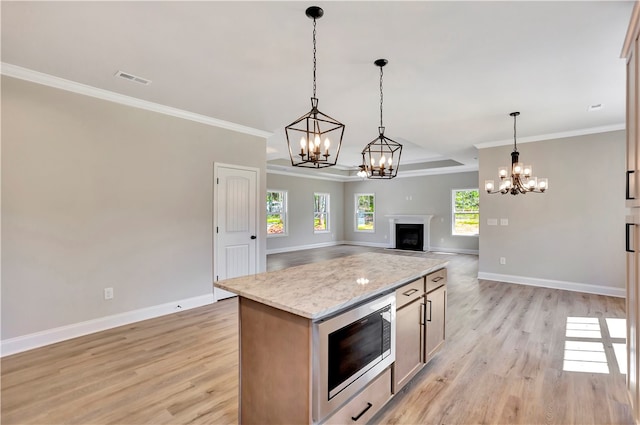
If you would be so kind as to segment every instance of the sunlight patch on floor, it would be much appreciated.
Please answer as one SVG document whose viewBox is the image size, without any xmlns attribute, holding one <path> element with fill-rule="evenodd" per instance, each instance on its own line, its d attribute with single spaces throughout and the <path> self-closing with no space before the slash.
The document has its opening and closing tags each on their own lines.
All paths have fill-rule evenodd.
<svg viewBox="0 0 640 425">
<path fill-rule="evenodd" d="M 594 317 L 567 317 L 565 334 L 566 338 L 564 350 L 563 371 L 607 374 L 618 371 L 622 374 L 627 374 L 626 345 L 626 318 L 605 318 L 601 323 L 601 319 Z M 612 362 L 615 357 L 615 363 Z"/>
<path fill-rule="evenodd" d="M 599 339 L 602 337 L 598 318 L 578 317 L 568 317 L 566 327 L 566 337 L 579 338 L 590 338 Z"/>
<path fill-rule="evenodd" d="M 599 342 L 573 341 L 565 341 L 565 349 L 563 370 L 577 372 L 601 373 L 608 374 L 609 369 L 603 343 Z"/>
</svg>

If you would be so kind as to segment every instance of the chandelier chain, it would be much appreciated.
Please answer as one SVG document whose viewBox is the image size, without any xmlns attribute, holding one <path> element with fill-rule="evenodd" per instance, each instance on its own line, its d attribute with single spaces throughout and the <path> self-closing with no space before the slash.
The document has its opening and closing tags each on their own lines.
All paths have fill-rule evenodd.
<svg viewBox="0 0 640 425">
<path fill-rule="evenodd" d="M 314 17 L 313 22 L 313 98 L 316 98 L 316 20 Z"/>
<path fill-rule="evenodd" d="M 516 121 L 517 117 L 518 116 L 514 115 L 514 151 L 517 151 L 516 131 Z"/>
<path fill-rule="evenodd" d="M 380 127 L 383 127 L 383 68 L 381 65 L 380 70 Z"/>
</svg>

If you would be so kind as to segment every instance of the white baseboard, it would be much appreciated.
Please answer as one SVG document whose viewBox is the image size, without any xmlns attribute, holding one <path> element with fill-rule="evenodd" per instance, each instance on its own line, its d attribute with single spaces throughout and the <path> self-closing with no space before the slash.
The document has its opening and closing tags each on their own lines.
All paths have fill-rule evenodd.
<svg viewBox="0 0 640 425">
<path fill-rule="evenodd" d="M 298 246 L 281 248 L 271 249 L 267 249 L 266 252 L 267 255 L 281 253 L 297 251 L 311 249 L 325 247 L 334 246 L 344 244 L 344 242 L 338 241 L 331 241 L 331 242 L 312 244 L 302 245 Z"/>
<path fill-rule="evenodd" d="M 351 245 L 364 246 L 382 248 L 391 248 L 390 244 L 386 243 L 367 242 L 357 241 L 344 241 L 340 244 Z"/>
<path fill-rule="evenodd" d="M 451 248 L 435 247 L 431 246 L 429 252 L 439 252 L 452 253 L 467 254 L 478 255 L 480 251 L 474 250 Z M 373 247 L 393 249 L 393 248 L 390 244 L 386 243 L 361 242 L 357 241 L 345 241 L 341 243 L 344 244 L 351 245 L 368 246 Z"/>
<path fill-rule="evenodd" d="M 478 272 L 478 279 L 490 280 L 495 281 L 518 284 L 541 287 L 556 289 L 579 292 L 617 297 L 626 298 L 626 292 L 625 288 L 617 288 L 605 286 L 573 282 L 519 276 L 481 272 Z"/>
<path fill-rule="evenodd" d="M 77 337 L 161 316 L 210 304 L 214 302 L 213 293 L 203 295 L 140 309 L 99 318 L 12 338 L 1 341 L 0 357 L 2 357 L 36 348 Z"/>
<path fill-rule="evenodd" d="M 479 255 L 479 250 L 463 249 L 455 248 L 451 248 L 437 247 L 431 246 L 429 252 L 435 253 L 439 252 L 450 253 L 466 254 L 475 255 Z"/>
</svg>

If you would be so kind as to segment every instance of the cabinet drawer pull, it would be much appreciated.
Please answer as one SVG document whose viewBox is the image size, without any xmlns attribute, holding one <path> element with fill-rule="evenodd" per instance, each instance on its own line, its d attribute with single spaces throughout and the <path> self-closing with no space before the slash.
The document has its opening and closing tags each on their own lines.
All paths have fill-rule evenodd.
<svg viewBox="0 0 640 425">
<path fill-rule="evenodd" d="M 434 278 L 433 277 L 432 282 L 438 282 L 443 279 L 445 279 L 441 276 L 438 276 Z"/>
<path fill-rule="evenodd" d="M 426 315 L 426 305 L 423 303 L 421 303 L 420 306 L 420 325 L 423 326 L 425 325 Z"/>
<path fill-rule="evenodd" d="M 418 292 L 418 289 L 414 288 L 408 290 L 402 293 L 404 294 L 402 295 L 409 296 L 415 293 L 416 292 Z"/>
<path fill-rule="evenodd" d="M 625 251 L 628 252 L 633 253 L 636 251 L 633 249 L 631 249 L 630 244 L 630 235 L 629 233 L 630 227 L 636 225 L 633 223 L 626 223 L 625 236 L 626 241 L 625 246 Z"/>
<path fill-rule="evenodd" d="M 427 301 L 429 304 L 429 318 L 425 321 L 430 322 L 431 322 L 432 318 L 431 316 L 432 312 L 432 302 L 431 300 L 427 300 Z"/>
<path fill-rule="evenodd" d="M 634 197 L 632 197 L 630 191 L 630 180 L 631 174 L 635 174 L 635 170 L 628 170 L 626 173 L 626 200 L 632 200 L 636 198 Z"/>
<path fill-rule="evenodd" d="M 356 416 L 350 418 L 354 421 L 358 421 L 373 405 L 371 403 L 367 402 L 367 405 L 363 411 L 361 412 Z"/>
</svg>

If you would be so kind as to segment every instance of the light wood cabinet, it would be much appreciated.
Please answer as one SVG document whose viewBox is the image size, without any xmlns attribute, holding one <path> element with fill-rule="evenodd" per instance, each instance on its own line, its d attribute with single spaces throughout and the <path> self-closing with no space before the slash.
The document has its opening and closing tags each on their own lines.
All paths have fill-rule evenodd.
<svg viewBox="0 0 640 425">
<path fill-rule="evenodd" d="M 365 424 L 381 409 L 392 396 L 391 389 L 391 369 L 387 369 L 372 382 L 360 393 L 344 406 L 332 415 L 323 425 Z"/>
<path fill-rule="evenodd" d="M 425 362 L 428 362 L 444 343 L 445 339 L 446 298 L 447 296 L 446 286 L 443 282 L 443 285 L 427 294 L 426 299 L 425 319 L 426 327 L 425 358 Z"/>
<path fill-rule="evenodd" d="M 630 209 L 627 216 L 625 229 L 626 233 L 626 272 L 627 276 L 626 289 L 627 335 L 627 386 L 635 420 L 640 422 L 640 358 L 638 350 L 640 319 L 640 167 L 639 103 L 640 97 L 639 75 L 640 71 L 639 61 L 640 47 L 639 39 L 640 29 L 640 4 L 636 1 L 623 47 L 622 56 L 627 59 L 626 149 L 626 207 Z"/>
<path fill-rule="evenodd" d="M 442 346 L 445 340 L 446 296 L 446 269 L 441 269 L 396 290 L 396 359 L 394 365 L 394 393 L 396 393 L 406 385 L 425 365 Z"/>
<path fill-rule="evenodd" d="M 424 320 L 424 288 L 418 297 L 413 300 L 396 311 L 396 358 L 394 368 L 394 392 L 398 391 L 416 375 L 424 365 L 424 337 L 425 333 Z"/>
</svg>

